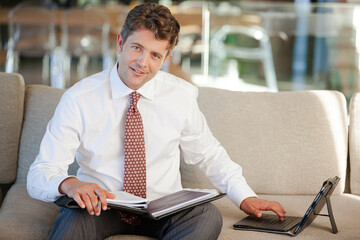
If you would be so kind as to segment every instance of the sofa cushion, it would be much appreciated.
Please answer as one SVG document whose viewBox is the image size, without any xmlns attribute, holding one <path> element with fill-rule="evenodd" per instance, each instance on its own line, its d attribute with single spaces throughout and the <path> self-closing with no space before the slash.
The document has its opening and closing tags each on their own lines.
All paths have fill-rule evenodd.
<svg viewBox="0 0 360 240">
<path fill-rule="evenodd" d="M 26 186 L 23 184 L 15 184 L 8 193 L 5 199 L 4 204 L 0 211 L 0 232 L 3 239 L 48 239 L 54 219 L 59 212 L 57 206 L 51 203 L 45 203 L 31 198 L 26 192 Z M 358 226 L 360 222 L 360 196 L 356 196 L 349 194 L 344 194 L 331 197 L 331 200 L 337 226 L 339 230 L 339 234 L 332 234 L 330 222 L 327 217 L 318 216 L 313 223 L 297 236 L 298 239 L 314 239 L 314 235 L 318 239 L 357 239 L 360 233 Z M 284 239 L 283 236 L 274 234 L 233 230 L 232 225 L 247 215 L 235 207 L 227 197 L 214 202 L 222 214 L 223 218 L 223 228 L 221 233 L 219 239 Z M 259 197 L 270 200 L 281 202 L 287 212 L 287 216 L 303 216 L 315 196 L 307 196 L 295 195 L 291 196 L 277 195 L 260 195 Z M 152 239 L 152 238 L 129 235 L 118 235 L 107 238 L 107 240 L 124 239 Z M 326 207 L 322 213 L 326 214 Z M 18 203 L 21 198 L 21 204 Z"/>
<path fill-rule="evenodd" d="M 355 93 L 352 97 L 350 102 L 349 111 L 350 120 L 349 127 L 349 145 L 350 167 L 350 185 L 351 193 L 355 194 L 360 195 L 360 93 Z"/>
<path fill-rule="evenodd" d="M 26 88 L 25 106 L 23 128 L 21 136 L 19 155 L 19 159 L 18 176 L 16 182 L 19 183 L 25 183 L 27 177 L 28 169 L 35 159 L 39 151 L 40 144 L 46 129 L 47 124 L 51 118 L 60 99 L 65 90 L 61 89 L 51 88 L 47 86 L 37 85 L 31 85 Z"/>
<path fill-rule="evenodd" d="M 1 239 L 17 239 L 48 239 L 54 219 L 59 214 L 59 207 L 52 203 L 46 203 L 32 198 L 28 195 L 25 184 L 14 184 L 7 193 L 0 211 L 0 233 Z"/>
<path fill-rule="evenodd" d="M 232 159 L 243 167 L 243 174 L 255 192 L 261 194 L 316 194 L 318 190 L 318 183 L 336 175 L 340 177 L 341 181 L 333 194 L 343 193 L 344 189 L 347 155 L 347 109 L 344 95 L 334 91 L 307 91 L 274 93 L 262 92 L 233 92 L 219 89 L 201 88 L 198 99 L 200 108 L 206 117 L 209 126 L 215 136 L 225 148 Z M 193 187 L 199 186 L 199 181 L 204 181 L 197 170 L 182 166 L 187 174 L 182 176 L 184 186 Z"/>
<path fill-rule="evenodd" d="M 2 86 L 0 89 L 0 151 L 0 183 L 10 183 L 15 181 L 18 159 L 19 141 L 21 129 L 23 114 L 24 94 L 25 90 L 24 81 L 21 75 L 13 73 L 0 73 L 0 82 Z"/>
<path fill-rule="evenodd" d="M 32 198 L 28 195 L 25 184 L 14 184 L 9 191 L 0 210 L 0 239 L 14 240 L 25 239 L 48 239 L 50 234 L 53 223 L 56 217 L 59 213 L 59 207 L 52 203 L 46 203 Z M 155 239 L 150 237 L 131 235 L 116 235 L 105 239 L 110 240 L 126 240 L 139 239 L 148 240 Z"/>
</svg>

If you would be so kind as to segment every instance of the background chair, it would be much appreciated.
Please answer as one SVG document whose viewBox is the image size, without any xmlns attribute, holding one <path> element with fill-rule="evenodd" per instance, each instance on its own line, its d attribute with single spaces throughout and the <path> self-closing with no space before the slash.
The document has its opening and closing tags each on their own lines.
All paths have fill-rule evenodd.
<svg viewBox="0 0 360 240">
<path fill-rule="evenodd" d="M 218 69 L 222 62 L 226 59 L 242 59 L 252 61 L 259 61 L 263 64 L 265 79 L 267 86 L 270 91 L 276 92 L 278 91 L 277 82 L 273 60 L 271 46 L 268 35 L 266 33 L 262 28 L 258 26 L 224 25 L 217 30 L 211 38 L 210 45 L 212 60 L 210 64 L 212 69 Z M 237 41 L 233 44 L 227 44 L 225 41 L 230 34 L 235 35 L 241 35 L 246 36 L 258 42 L 258 47 L 243 47 Z"/>
<path fill-rule="evenodd" d="M 71 9 L 67 11 L 62 15 L 61 35 L 61 45 L 54 52 L 51 67 L 51 86 L 60 88 L 69 87 L 83 78 L 93 73 L 112 67 L 114 63 L 114 52 L 109 47 L 109 34 L 110 28 L 108 16 L 97 10 L 91 7 L 84 9 Z M 91 66 L 91 72 L 88 71 L 90 64 Z M 76 72 L 72 68 L 76 66 Z"/>
<path fill-rule="evenodd" d="M 194 65 L 200 65 L 203 51 L 202 33 L 203 29 L 203 22 L 202 15 L 204 4 L 210 7 L 215 7 L 215 4 L 211 2 L 197 1 L 184 1 L 179 3 L 176 9 L 177 19 L 180 20 L 181 27 L 180 32 L 179 42 L 177 46 L 174 50 L 173 58 L 172 59 L 175 64 L 181 64 L 183 70 L 187 72 L 191 71 Z"/>
<path fill-rule="evenodd" d="M 56 45 L 56 41 L 54 19 L 54 14 L 52 14 L 52 6 L 41 4 L 43 3 L 26 3 L 20 4 L 10 11 L 8 16 L 9 20 L 9 39 L 7 45 L 7 54 L 6 58 L 5 71 L 10 73 L 19 71 L 20 61 L 20 57 L 37 58 L 42 58 L 42 83 L 48 85 L 50 73 L 50 56 Z"/>
</svg>

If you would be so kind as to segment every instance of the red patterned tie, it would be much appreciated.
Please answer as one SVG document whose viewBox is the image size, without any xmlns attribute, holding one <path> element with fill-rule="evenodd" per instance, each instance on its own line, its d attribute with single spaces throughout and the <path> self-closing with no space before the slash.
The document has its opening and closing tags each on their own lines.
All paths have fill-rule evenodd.
<svg viewBox="0 0 360 240">
<path fill-rule="evenodd" d="M 124 191 L 128 192 L 137 196 L 144 198 L 146 198 L 146 165 L 145 150 L 144 133 L 143 128 L 142 119 L 137 107 L 138 100 L 140 99 L 141 95 L 135 91 L 130 94 L 130 106 L 127 113 L 125 124 L 125 145 L 124 182 Z M 121 212 L 122 220 L 132 225 L 140 225 L 140 220 L 138 217 L 122 213 Z"/>
</svg>

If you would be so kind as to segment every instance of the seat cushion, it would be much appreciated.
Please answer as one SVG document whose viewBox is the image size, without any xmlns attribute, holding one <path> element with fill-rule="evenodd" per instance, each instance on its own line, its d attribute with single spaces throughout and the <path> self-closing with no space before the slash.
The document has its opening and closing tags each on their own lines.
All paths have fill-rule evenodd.
<svg viewBox="0 0 360 240">
<path fill-rule="evenodd" d="M 272 93 L 264 92 L 234 92 L 217 89 L 201 88 L 199 95 L 199 106 L 206 118 L 209 126 L 215 136 L 227 151 L 232 160 L 240 164 L 243 169 L 243 174 L 254 191 L 259 194 L 317 194 L 319 186 L 313 183 L 321 183 L 325 180 L 336 175 L 342 179 L 334 193 L 339 194 L 344 191 L 348 148 L 347 115 L 346 101 L 343 94 L 335 91 L 305 91 Z M 198 176 L 202 174 L 195 170 L 190 170 L 194 173 L 182 175 L 184 186 L 196 187 L 204 180 Z"/>
<path fill-rule="evenodd" d="M 0 211 L 0 238 L 9 240 L 34 239 L 40 240 L 41 239 L 48 239 L 50 234 L 53 223 L 56 217 L 59 213 L 59 207 L 52 203 L 47 203 L 31 198 L 27 193 L 25 184 L 14 184 L 7 194 Z M 107 240 L 112 240 L 151 239 L 154 238 L 132 235 L 118 235 L 107 238 Z"/>
<path fill-rule="evenodd" d="M 3 239 L 48 239 L 51 229 L 53 221 L 59 212 L 57 206 L 51 203 L 46 203 L 32 199 L 26 192 L 25 184 L 15 184 L 10 190 L 7 195 L 0 211 L 0 234 Z M 298 239 L 357 239 L 360 233 L 360 202 L 360 196 L 348 194 L 343 194 L 331 197 L 331 201 L 337 226 L 339 230 L 339 234 L 332 234 L 330 222 L 327 217 L 318 216 L 315 221 L 297 236 Z M 227 197 L 213 202 L 221 211 L 223 218 L 223 228 L 219 238 L 224 240 L 237 239 L 284 239 L 284 236 L 274 234 L 233 230 L 232 225 L 247 215 L 236 207 Z M 303 216 L 315 196 L 303 196 L 297 195 L 293 196 L 275 195 L 260 195 L 261 198 L 281 202 L 287 212 L 287 216 Z M 151 239 L 153 238 L 130 235 L 118 235 L 107 238 L 109 240 Z M 20 199 L 22 199 L 21 204 L 18 204 Z M 322 213 L 327 213 L 325 208 Z"/>
<path fill-rule="evenodd" d="M 12 239 L 16 240 L 23 239 L 48 239 L 54 219 L 59 214 L 59 207 L 52 203 L 46 203 L 32 198 L 28 195 L 25 184 L 14 184 L 10 189 L 7 194 L 0 210 L 0 233 L 1 239 Z"/>
<path fill-rule="evenodd" d="M 24 81 L 21 75 L 13 73 L 0 73 L 0 82 L 1 86 L 0 91 L 0 151 L 0 183 L 10 183 L 15 181 L 18 161 L 18 156 L 19 142 L 21 130 L 23 114 L 23 110 L 25 90 Z"/>
<path fill-rule="evenodd" d="M 296 239 L 304 239 L 308 240 L 319 239 L 329 240 L 346 239 L 358 239 L 360 235 L 360 197 L 355 195 L 347 194 L 340 194 L 342 195 L 331 196 L 331 202 L 333 211 L 338 230 L 338 234 L 333 234 L 330 222 L 328 217 L 319 216 L 307 227 L 297 235 Z M 289 239 L 289 236 L 285 236 L 276 234 L 256 232 L 236 230 L 233 229 L 232 225 L 246 216 L 243 212 L 236 207 L 227 197 L 214 202 L 221 212 L 223 217 L 223 228 L 219 238 L 219 240 L 242 239 L 255 239 L 259 240 L 278 239 Z M 285 196 L 287 195 L 261 195 L 258 197 L 274 201 L 279 201 L 284 207 L 287 212 L 286 216 L 297 216 L 302 217 L 316 196 L 314 195 L 307 196 L 303 195 Z M 326 205 L 321 213 L 327 214 Z"/>
</svg>

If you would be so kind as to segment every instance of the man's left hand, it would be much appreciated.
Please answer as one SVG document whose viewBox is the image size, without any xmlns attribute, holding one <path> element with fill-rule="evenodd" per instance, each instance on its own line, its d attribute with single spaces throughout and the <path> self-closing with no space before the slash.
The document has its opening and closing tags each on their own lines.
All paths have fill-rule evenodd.
<svg viewBox="0 0 360 240">
<path fill-rule="evenodd" d="M 282 222 L 285 218 L 286 211 L 285 211 L 280 203 L 274 201 L 270 201 L 253 197 L 249 197 L 242 201 L 240 205 L 240 209 L 249 215 L 253 215 L 260 218 L 262 215 L 261 211 L 272 211 L 276 213 L 279 217 L 280 222 L 281 220 Z"/>
</svg>

